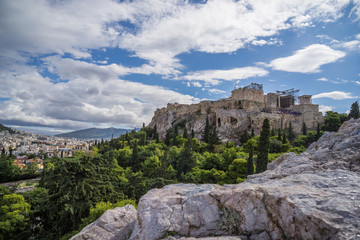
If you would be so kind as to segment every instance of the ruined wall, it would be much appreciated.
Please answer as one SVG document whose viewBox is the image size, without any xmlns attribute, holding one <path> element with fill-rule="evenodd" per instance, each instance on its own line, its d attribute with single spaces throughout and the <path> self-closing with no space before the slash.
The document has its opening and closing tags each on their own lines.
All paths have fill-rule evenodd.
<svg viewBox="0 0 360 240">
<path fill-rule="evenodd" d="M 236 100 L 247 100 L 264 103 L 264 100 L 263 95 L 264 95 L 263 91 L 259 90 L 252 89 L 248 88 L 240 88 L 232 91 L 232 94 L 231 99 Z"/>
<path fill-rule="evenodd" d="M 297 112 L 303 113 L 308 112 L 318 112 L 319 110 L 319 106 L 314 104 L 303 104 L 299 105 L 294 105 L 294 111 Z"/>
<path fill-rule="evenodd" d="M 270 119 L 271 128 L 275 129 L 288 127 L 291 121 L 293 129 L 297 133 L 301 133 L 302 125 L 304 121 L 309 130 L 316 130 L 318 124 L 323 122 L 322 112 L 318 112 L 318 105 L 309 104 L 295 105 L 293 111 L 303 113 L 299 115 L 282 113 L 277 111 L 267 112 L 262 111 L 267 105 L 276 110 L 278 105 L 279 98 L 279 94 L 273 94 L 263 95 L 263 91 L 258 90 L 242 88 L 232 91 L 232 98 L 223 99 L 216 101 L 203 101 L 197 104 L 188 105 L 175 103 L 173 104 L 168 104 L 166 108 L 158 109 L 155 113 L 149 127 L 154 127 L 157 123 L 158 132 L 161 138 L 165 138 L 166 130 L 178 123 L 185 120 L 188 132 L 194 129 L 196 138 L 200 138 L 205 126 L 207 116 L 211 125 L 216 126 L 222 141 L 237 141 L 244 130 L 251 131 L 252 127 L 258 135 L 260 133 L 262 124 L 265 118 Z"/>
</svg>

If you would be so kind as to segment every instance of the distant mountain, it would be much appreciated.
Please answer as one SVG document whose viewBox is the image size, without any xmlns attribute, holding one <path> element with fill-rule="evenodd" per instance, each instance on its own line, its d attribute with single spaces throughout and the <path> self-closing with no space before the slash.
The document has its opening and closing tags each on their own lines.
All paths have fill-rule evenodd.
<svg viewBox="0 0 360 240">
<path fill-rule="evenodd" d="M 122 134 L 126 133 L 126 131 L 132 131 L 128 129 L 107 128 L 106 129 L 96 128 L 88 128 L 90 129 L 86 129 L 60 134 L 54 136 L 57 137 L 68 138 L 89 139 L 99 139 L 103 138 L 105 139 L 109 139 L 113 136 L 114 138 L 119 136 Z"/>
<path fill-rule="evenodd" d="M 16 132 L 12 129 L 1 124 L 0 125 L 0 132 L 3 131 L 7 130 L 10 134 L 12 134 Z"/>
</svg>

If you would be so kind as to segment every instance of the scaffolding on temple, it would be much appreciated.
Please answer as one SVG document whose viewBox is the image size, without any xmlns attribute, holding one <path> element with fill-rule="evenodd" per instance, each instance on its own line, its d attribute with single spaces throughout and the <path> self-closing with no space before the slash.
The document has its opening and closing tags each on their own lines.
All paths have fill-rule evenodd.
<svg viewBox="0 0 360 240">
<path fill-rule="evenodd" d="M 263 85 L 262 84 L 252 83 L 251 84 L 243 88 L 258 90 L 263 91 Z"/>
</svg>

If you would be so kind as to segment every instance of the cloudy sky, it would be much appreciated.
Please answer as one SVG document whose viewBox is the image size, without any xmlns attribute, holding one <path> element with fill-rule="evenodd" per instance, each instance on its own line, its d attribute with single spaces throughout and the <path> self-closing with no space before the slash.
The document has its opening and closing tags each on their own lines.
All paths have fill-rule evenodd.
<svg viewBox="0 0 360 240">
<path fill-rule="evenodd" d="M 0 123 L 22 129 L 51 134 L 91 127 L 111 127 L 134 128 L 149 123 L 155 110 L 164 107 L 168 102 L 195 103 L 205 99 L 218 99 L 230 96 L 235 86 L 241 87 L 254 82 L 263 84 L 265 93 L 293 88 L 300 89 L 300 94 L 313 94 L 313 103 L 319 104 L 322 111 L 332 110 L 342 113 L 349 110 L 351 103 L 360 98 L 360 0 L 216 0 L 202 1 L 156 0 L 113 1 L 107 0 L 1 0 L 0 8 Z"/>
</svg>

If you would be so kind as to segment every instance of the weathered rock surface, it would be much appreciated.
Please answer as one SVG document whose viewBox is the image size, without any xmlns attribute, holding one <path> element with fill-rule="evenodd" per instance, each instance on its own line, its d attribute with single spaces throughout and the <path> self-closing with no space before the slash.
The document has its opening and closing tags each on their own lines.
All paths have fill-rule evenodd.
<svg viewBox="0 0 360 240">
<path fill-rule="evenodd" d="M 312 144 L 307 151 L 299 155 L 292 153 L 285 154 L 268 165 L 268 169 L 265 173 L 250 176 L 246 182 L 236 185 L 228 185 L 224 186 L 183 184 L 170 185 L 160 189 L 153 189 L 140 199 L 136 224 L 131 239 L 160 239 L 171 233 L 176 237 L 199 238 L 214 236 L 242 235 L 244 239 L 360 239 L 360 119 L 347 121 L 337 133 L 327 133 L 316 143 Z"/>
<path fill-rule="evenodd" d="M 136 223 L 130 238 L 134 240 L 170 239 L 237 240 L 290 239 L 360 239 L 360 119 L 345 122 L 337 133 L 325 133 L 317 143 L 313 143 L 306 152 L 298 155 L 291 153 L 285 154 L 268 165 L 268 170 L 263 173 L 250 176 L 246 182 L 240 184 L 223 186 L 206 184 L 202 185 L 184 184 L 168 185 L 161 189 L 153 189 L 141 198 L 137 212 Z M 97 239 L 112 239 L 103 234 L 98 234 Z M 118 232 L 126 232 L 120 226 Z M 76 239 L 95 239 L 85 237 Z M 112 230 L 113 236 L 118 235 Z"/>
<path fill-rule="evenodd" d="M 127 205 L 123 207 L 118 207 L 112 210 L 108 210 L 98 219 L 94 222 L 87 226 L 78 234 L 71 238 L 71 240 L 82 240 L 86 239 L 93 240 L 105 239 L 112 240 L 119 240 L 128 239 L 134 227 L 136 216 L 136 209 L 131 205 Z"/>
</svg>

